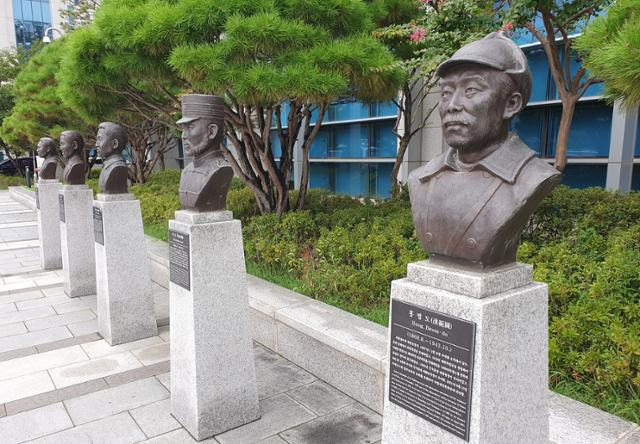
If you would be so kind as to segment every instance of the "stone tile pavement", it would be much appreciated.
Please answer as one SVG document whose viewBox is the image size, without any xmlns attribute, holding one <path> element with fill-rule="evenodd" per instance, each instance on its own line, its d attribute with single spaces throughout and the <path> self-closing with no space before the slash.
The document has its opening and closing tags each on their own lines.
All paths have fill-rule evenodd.
<svg viewBox="0 0 640 444">
<path fill-rule="evenodd" d="M 112 347 L 97 335 L 95 295 L 70 299 L 62 292 L 62 270 L 44 271 L 39 268 L 37 229 L 33 211 L 10 200 L 7 192 L 0 192 L 0 444 L 29 442 L 42 443 L 191 443 L 195 442 L 170 414 L 168 296 L 164 288 L 154 285 L 155 309 L 160 327 L 158 336 Z M 207 441 L 211 443 L 377 443 L 381 433 L 381 416 L 268 349 L 256 343 L 254 349 L 262 418 L 257 421 L 219 435 Z"/>
</svg>

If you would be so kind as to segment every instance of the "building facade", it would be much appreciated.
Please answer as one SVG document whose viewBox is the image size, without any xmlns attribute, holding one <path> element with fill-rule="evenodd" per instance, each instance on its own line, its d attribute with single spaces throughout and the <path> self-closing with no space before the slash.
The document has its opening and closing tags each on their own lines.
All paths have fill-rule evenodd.
<svg viewBox="0 0 640 444">
<path fill-rule="evenodd" d="M 59 30 L 62 19 L 59 11 L 65 7 L 63 0 L 1 0 L 0 5 L 0 49 L 20 47 L 30 48 L 33 43 L 43 38 L 45 30 L 51 26 Z"/>
<path fill-rule="evenodd" d="M 387 197 L 391 189 L 390 175 L 396 152 L 397 142 L 391 130 L 396 118 L 396 109 L 393 103 L 368 105 L 353 101 L 332 104 L 329 116 L 311 150 L 310 186 L 328 189 L 338 193 L 356 196 Z M 617 104 L 609 105 L 602 98 L 603 84 L 593 84 L 577 104 L 570 132 L 568 151 L 568 164 L 564 172 L 564 184 L 574 187 L 600 186 L 615 190 L 640 190 L 640 142 L 638 109 L 624 110 Z M 522 34 L 514 36 L 528 58 L 533 80 L 532 94 L 529 103 L 523 112 L 512 121 L 512 128 L 542 158 L 552 163 L 555 155 L 555 146 L 561 111 L 561 104 L 549 69 L 544 51 L 531 35 Z M 438 113 L 434 111 L 427 121 L 426 127 L 414 136 L 405 156 L 400 174 L 400 182 L 406 182 L 409 172 L 429 161 L 446 149 Z M 434 90 L 415 113 L 425 113 L 437 103 L 440 93 Z M 573 72 L 579 68 L 579 62 L 574 59 L 570 64 Z M 367 111 L 372 106 L 380 112 Z"/>
</svg>

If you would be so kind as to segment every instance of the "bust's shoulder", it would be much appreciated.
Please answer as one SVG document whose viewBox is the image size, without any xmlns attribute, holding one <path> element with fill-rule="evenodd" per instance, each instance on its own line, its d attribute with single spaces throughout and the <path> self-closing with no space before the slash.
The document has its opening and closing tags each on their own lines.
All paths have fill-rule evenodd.
<svg viewBox="0 0 640 444">
<path fill-rule="evenodd" d="M 421 184 L 423 180 L 423 178 L 427 178 L 441 170 L 444 164 L 447 154 L 446 150 L 432 159 L 425 164 L 416 169 L 409 173 L 408 180 L 408 184 L 410 188 L 415 187 Z"/>
</svg>

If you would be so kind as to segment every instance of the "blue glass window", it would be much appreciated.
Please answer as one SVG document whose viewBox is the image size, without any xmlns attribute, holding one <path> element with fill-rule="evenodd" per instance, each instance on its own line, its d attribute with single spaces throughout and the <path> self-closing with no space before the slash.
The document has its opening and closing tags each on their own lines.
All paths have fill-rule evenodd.
<svg viewBox="0 0 640 444">
<path fill-rule="evenodd" d="M 610 144 L 612 113 L 612 107 L 599 103 L 579 103 L 576 107 L 569 135 L 568 157 L 608 157 Z M 549 138 L 547 142 L 550 149 L 547 152 L 547 156 L 551 157 L 555 156 L 555 147 L 561 112 L 561 108 L 555 107 L 550 112 L 550 127 L 548 133 Z"/>
<path fill-rule="evenodd" d="M 274 156 L 278 161 L 282 154 L 282 152 L 280 138 L 277 131 L 272 131 L 270 134 L 270 138 L 272 151 Z"/>
<path fill-rule="evenodd" d="M 13 0 L 13 7 L 14 23 L 17 45 L 30 48 L 33 42 L 43 38 L 45 29 L 51 26 L 51 17 L 49 0 Z"/>
<path fill-rule="evenodd" d="M 355 196 L 385 198 L 390 195 L 390 177 L 392 168 L 392 164 L 388 163 L 381 164 L 377 163 L 312 163 L 310 171 L 310 187 L 327 189 L 334 193 Z"/>
<path fill-rule="evenodd" d="M 395 123 L 394 121 L 386 121 L 382 122 L 377 122 L 372 125 L 372 131 L 371 150 L 370 157 L 394 157 L 397 152 L 397 139 L 392 130 Z"/>
<path fill-rule="evenodd" d="M 530 102 L 537 102 L 547 100 L 547 91 L 550 80 L 549 77 L 549 72 L 546 54 L 542 48 L 537 47 L 526 51 L 526 53 L 532 77 L 532 90 L 530 98 Z"/>
<path fill-rule="evenodd" d="M 328 121 L 351 120 L 369 118 L 369 106 L 361 102 L 351 101 L 347 102 L 339 102 L 330 104 L 327 117 Z"/>
<path fill-rule="evenodd" d="M 371 112 L 371 117 L 375 117 L 390 116 L 390 117 L 397 116 L 398 109 L 392 100 L 388 102 L 378 102 L 370 104 Z"/>
<path fill-rule="evenodd" d="M 599 187 L 604 187 L 606 183 L 607 168 L 606 164 L 593 165 L 585 164 L 568 164 L 563 173 L 562 183 L 568 186 L 576 188 Z"/>
<path fill-rule="evenodd" d="M 633 190 L 640 191 L 640 165 L 636 164 L 633 168 L 631 188 Z"/>
<path fill-rule="evenodd" d="M 311 146 L 310 157 L 315 158 L 356 158 L 379 157 L 395 157 L 397 150 L 397 140 L 392 131 L 394 121 L 377 121 L 374 122 L 324 126 L 318 133 Z"/>
<path fill-rule="evenodd" d="M 522 140 L 540 156 L 543 148 L 542 139 L 544 116 L 544 110 L 539 108 L 534 108 L 530 109 L 525 109 L 511 121 L 511 130 L 517 133 Z"/>
</svg>

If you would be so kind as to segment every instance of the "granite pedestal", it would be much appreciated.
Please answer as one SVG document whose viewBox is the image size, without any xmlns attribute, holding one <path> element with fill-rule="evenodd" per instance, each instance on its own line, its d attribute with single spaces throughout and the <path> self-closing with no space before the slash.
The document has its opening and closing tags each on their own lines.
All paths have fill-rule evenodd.
<svg viewBox="0 0 640 444">
<path fill-rule="evenodd" d="M 548 399 L 548 370 L 547 285 L 531 281 L 531 265 L 515 264 L 484 273 L 436 266 L 424 261 L 408 265 L 408 277 L 392 283 L 389 347 L 383 425 L 383 444 L 440 443 L 509 444 L 549 444 Z"/>
<path fill-rule="evenodd" d="M 61 243 L 59 213 L 59 200 L 58 193 L 61 188 L 61 183 L 57 180 L 51 180 L 41 179 L 36 184 L 36 200 L 37 208 L 38 228 L 40 243 L 40 256 L 42 268 L 47 270 L 54 269 L 58 269 L 62 267 Z"/>
<path fill-rule="evenodd" d="M 75 297 L 96 294 L 96 274 L 93 225 L 92 221 L 93 201 L 93 191 L 85 185 L 64 185 L 58 195 L 62 197 L 61 204 L 61 211 L 64 211 L 64 221 L 60 220 L 61 243 L 64 285 L 64 290 L 68 297 Z"/>
<path fill-rule="evenodd" d="M 126 343 L 157 335 L 157 330 L 148 261 L 141 214 L 140 203 L 130 194 L 99 194 L 94 202 L 93 216 L 94 220 L 95 254 L 96 267 L 98 323 L 99 332 L 110 345 Z"/>
<path fill-rule="evenodd" d="M 173 415 L 191 434 L 196 440 L 202 440 L 260 418 L 252 344 L 250 339 L 248 293 L 240 221 L 234 219 L 229 211 L 198 213 L 187 211 L 177 211 L 175 220 L 169 222 L 170 259 L 171 377 L 171 410 Z"/>
</svg>

